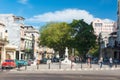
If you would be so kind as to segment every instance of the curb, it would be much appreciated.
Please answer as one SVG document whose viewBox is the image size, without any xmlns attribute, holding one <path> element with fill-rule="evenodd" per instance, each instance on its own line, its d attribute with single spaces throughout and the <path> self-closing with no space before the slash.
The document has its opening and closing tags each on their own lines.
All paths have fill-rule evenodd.
<svg viewBox="0 0 120 80">
<path fill-rule="evenodd" d="M 120 70 L 120 68 L 82 68 L 84 69 L 78 68 L 80 69 L 26 69 L 28 70 L 20 69 L 20 71 L 20 72 L 23 71 L 27 72 L 28 71 L 28 72 L 31 71 L 35 72 L 36 70 L 36 72 L 41 71 L 97 71 L 110 70 Z M 18 73 L 19 70 L 15 69 L 9 71 L 13 72 L 17 71 Z M 3 69 L 3 71 L 4 71 L 4 70 Z"/>
</svg>

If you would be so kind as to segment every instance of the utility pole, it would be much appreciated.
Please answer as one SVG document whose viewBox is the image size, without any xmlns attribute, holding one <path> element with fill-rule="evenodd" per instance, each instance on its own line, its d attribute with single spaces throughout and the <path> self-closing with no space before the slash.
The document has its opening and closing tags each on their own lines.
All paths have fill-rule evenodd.
<svg viewBox="0 0 120 80">
<path fill-rule="evenodd" d="M 99 48 L 99 58 L 103 57 L 102 56 L 102 45 L 103 41 L 102 38 L 102 34 L 100 33 L 98 38 Z"/>
<path fill-rule="evenodd" d="M 32 51 L 31 58 L 34 59 L 34 49 L 35 41 L 35 37 L 33 33 L 32 35 Z"/>
</svg>

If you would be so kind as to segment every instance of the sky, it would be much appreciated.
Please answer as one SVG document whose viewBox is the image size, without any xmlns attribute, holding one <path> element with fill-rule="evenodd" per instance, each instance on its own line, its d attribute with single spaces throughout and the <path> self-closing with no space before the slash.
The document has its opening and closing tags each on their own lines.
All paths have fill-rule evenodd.
<svg viewBox="0 0 120 80">
<path fill-rule="evenodd" d="M 17 16 L 21 16 L 25 18 L 25 25 L 29 25 L 34 26 L 37 28 L 38 28 L 44 25 L 49 22 L 68 22 L 68 23 L 72 22 L 73 19 L 78 19 L 76 20 L 83 19 L 88 23 L 89 23 L 94 20 L 94 19 L 99 18 L 106 22 L 117 21 L 117 0 L 0 0 L 0 14 L 13 14 Z"/>
</svg>

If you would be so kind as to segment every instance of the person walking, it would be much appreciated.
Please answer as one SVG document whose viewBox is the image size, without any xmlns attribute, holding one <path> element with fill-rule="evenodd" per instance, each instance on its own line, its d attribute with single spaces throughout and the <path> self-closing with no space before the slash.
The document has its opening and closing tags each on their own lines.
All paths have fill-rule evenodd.
<svg viewBox="0 0 120 80">
<path fill-rule="evenodd" d="M 112 57 L 110 57 L 109 61 L 109 65 L 111 69 L 112 67 L 113 61 Z"/>
<path fill-rule="evenodd" d="M 100 68 L 102 68 L 103 60 L 102 56 L 99 61 Z"/>
<path fill-rule="evenodd" d="M 87 61 L 88 68 L 91 68 L 91 58 L 89 57 Z"/>
</svg>

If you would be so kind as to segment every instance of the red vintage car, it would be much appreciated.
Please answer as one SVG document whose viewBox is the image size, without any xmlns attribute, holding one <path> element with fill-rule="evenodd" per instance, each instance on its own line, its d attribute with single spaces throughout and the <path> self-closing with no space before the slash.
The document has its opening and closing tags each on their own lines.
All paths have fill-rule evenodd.
<svg viewBox="0 0 120 80">
<path fill-rule="evenodd" d="M 16 66 L 16 64 L 14 60 L 9 59 L 5 60 L 2 64 L 2 69 L 9 68 L 15 68 Z"/>
</svg>

